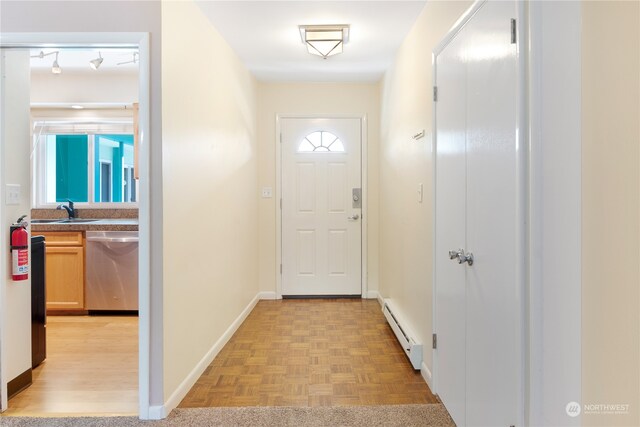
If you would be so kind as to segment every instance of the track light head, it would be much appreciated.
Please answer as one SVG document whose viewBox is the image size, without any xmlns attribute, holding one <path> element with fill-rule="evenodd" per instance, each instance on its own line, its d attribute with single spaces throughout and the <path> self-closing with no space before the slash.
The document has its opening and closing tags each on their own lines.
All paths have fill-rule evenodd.
<svg viewBox="0 0 640 427">
<path fill-rule="evenodd" d="M 54 74 L 61 74 L 62 72 L 62 70 L 58 63 L 58 52 L 56 52 L 56 57 L 52 65 L 51 72 Z"/>
<path fill-rule="evenodd" d="M 139 56 L 138 52 L 133 52 L 132 55 L 132 60 L 128 61 L 121 62 L 116 64 L 116 65 L 120 65 L 131 64 L 131 63 L 135 64 L 139 62 Z"/>
<path fill-rule="evenodd" d="M 101 56 L 101 52 L 99 52 L 99 57 L 90 61 L 89 62 L 90 67 L 95 70 L 96 70 L 99 68 L 103 61 L 103 59 Z"/>
</svg>

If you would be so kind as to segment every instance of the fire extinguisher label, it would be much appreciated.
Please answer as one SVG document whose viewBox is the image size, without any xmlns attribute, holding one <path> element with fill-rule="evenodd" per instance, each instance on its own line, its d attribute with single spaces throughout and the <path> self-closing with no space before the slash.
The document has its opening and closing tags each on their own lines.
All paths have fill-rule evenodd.
<svg viewBox="0 0 640 427">
<path fill-rule="evenodd" d="M 29 271 L 29 267 L 28 250 L 16 250 L 12 251 L 12 256 L 13 266 L 12 270 L 14 275 L 18 275 L 27 274 Z"/>
</svg>

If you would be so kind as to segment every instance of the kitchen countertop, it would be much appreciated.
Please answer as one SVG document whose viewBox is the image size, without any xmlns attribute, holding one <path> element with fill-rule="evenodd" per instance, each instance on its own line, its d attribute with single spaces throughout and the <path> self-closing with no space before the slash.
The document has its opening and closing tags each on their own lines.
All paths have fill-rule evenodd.
<svg viewBox="0 0 640 427">
<path fill-rule="evenodd" d="M 53 223 L 31 224 L 31 229 L 32 235 L 36 235 L 37 232 L 58 231 L 138 231 L 138 218 L 99 219 L 98 221 L 87 222 L 83 222 L 81 217 L 78 222 L 66 223 Z"/>
</svg>

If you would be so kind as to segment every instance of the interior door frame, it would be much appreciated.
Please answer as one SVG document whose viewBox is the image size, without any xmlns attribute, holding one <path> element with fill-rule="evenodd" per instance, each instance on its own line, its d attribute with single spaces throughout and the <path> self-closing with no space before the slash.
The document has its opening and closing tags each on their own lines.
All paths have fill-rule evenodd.
<svg viewBox="0 0 640 427">
<path fill-rule="evenodd" d="M 517 87 L 516 92 L 517 116 L 516 120 L 518 156 L 516 170 L 517 178 L 517 209 L 519 221 L 516 233 L 516 246 L 518 250 L 516 270 L 519 279 L 518 294 L 519 316 L 518 325 L 520 344 L 518 354 L 520 365 L 518 376 L 518 387 L 520 391 L 518 412 L 519 416 L 518 425 L 525 425 L 525 417 L 527 376 L 525 374 L 527 366 L 527 332 L 525 317 L 527 313 L 527 282 L 529 253 L 527 224 L 529 215 L 529 171 L 528 162 L 529 144 L 528 131 L 529 127 L 528 116 L 528 89 L 527 57 L 528 31 L 525 7 L 521 2 L 514 0 L 516 10 L 516 30 L 517 68 L 516 75 Z M 433 159 L 433 185 L 432 214 L 434 219 L 433 226 L 433 238 L 432 307 L 432 316 L 433 332 L 437 334 L 437 291 L 436 272 L 437 266 L 435 257 L 436 249 L 435 239 L 437 227 L 435 200 L 437 188 L 437 101 L 433 101 L 432 117 L 433 129 L 432 135 Z M 432 52 L 432 78 L 433 88 L 437 87 L 437 57 L 488 0 L 477 0 L 469 8 L 455 23 Z M 439 370 L 438 351 L 433 349 L 433 367 L 432 380 L 434 393 L 438 393 Z"/>
<path fill-rule="evenodd" d="M 139 369 L 138 380 L 138 398 L 139 418 L 148 419 L 150 415 L 151 376 L 162 378 L 162 372 L 151 372 L 151 293 L 150 278 L 151 274 L 150 251 L 151 224 L 150 217 L 151 209 L 150 194 L 151 190 L 150 157 L 150 127 L 150 85 L 151 77 L 150 38 L 147 32 L 96 33 L 90 32 L 75 32 L 63 33 L 47 32 L 45 33 L 3 33 L 0 46 L 8 48 L 27 48 L 37 46 L 65 45 L 100 46 L 107 44 L 136 46 L 139 52 L 139 130 L 140 134 L 139 155 L 139 192 L 138 196 L 139 224 L 139 323 L 138 333 L 139 345 L 138 365 Z M 6 392 L 6 380 L 4 376 L 3 362 L 4 358 L 0 357 L 0 388 L 2 387 L 0 408 L 7 409 Z M 0 312 L 4 312 L 7 303 L 0 294 Z M 0 337 L 5 326 L 0 322 Z M 0 185 L 4 185 L 2 175 L 0 175 Z M 2 344 L 0 340 L 0 356 L 2 355 Z"/>
<path fill-rule="evenodd" d="M 281 132 L 282 120 L 289 119 L 360 119 L 361 145 L 361 186 L 362 190 L 361 227 L 361 292 L 362 298 L 369 298 L 368 291 L 367 258 L 368 250 L 368 240 L 367 236 L 368 224 L 368 185 L 367 181 L 368 173 L 368 147 L 367 130 L 368 126 L 367 115 L 337 114 L 324 115 L 320 114 L 276 114 L 276 121 L 274 141 L 276 148 L 276 173 L 275 198 L 276 220 L 276 255 L 275 264 L 276 286 L 276 299 L 282 299 L 282 273 L 280 267 L 282 263 L 282 210 L 280 202 L 282 195 L 282 185 Z"/>
</svg>

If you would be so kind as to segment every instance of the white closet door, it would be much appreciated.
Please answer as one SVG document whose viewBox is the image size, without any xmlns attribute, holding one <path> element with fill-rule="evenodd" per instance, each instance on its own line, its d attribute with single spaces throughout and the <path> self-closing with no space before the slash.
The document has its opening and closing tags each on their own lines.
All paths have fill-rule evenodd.
<svg viewBox="0 0 640 427">
<path fill-rule="evenodd" d="M 466 122 L 465 118 L 466 102 L 466 81 L 464 77 L 465 65 L 463 59 L 459 54 L 464 46 L 464 39 L 456 38 L 451 44 L 438 58 L 438 90 L 440 95 L 437 107 L 437 158 L 435 204 L 437 229 L 435 242 L 436 324 L 438 336 L 438 346 L 437 391 L 457 425 L 465 425 L 466 338 L 465 311 L 466 286 L 465 281 L 465 270 L 454 260 L 450 260 L 449 251 L 466 247 Z"/>
<path fill-rule="evenodd" d="M 518 229 L 523 221 L 518 216 L 519 192 L 517 130 L 517 73 L 516 44 L 511 43 L 511 19 L 516 16 L 515 4 L 511 2 L 487 2 L 470 23 L 467 54 L 467 250 L 474 254 L 474 265 L 467 268 L 467 419 L 470 425 L 518 425 L 520 402 L 519 377 L 521 364 L 520 303 L 519 294 L 522 282 L 516 275 L 520 255 Z"/>
<path fill-rule="evenodd" d="M 436 106 L 436 163 L 436 331 L 438 335 L 437 364 L 437 390 L 458 425 L 518 425 L 522 419 L 522 309 L 521 304 L 522 280 L 519 276 L 523 252 L 521 245 L 524 226 L 521 207 L 524 189 L 519 167 L 523 153 L 519 151 L 517 130 L 518 98 L 517 45 L 511 42 L 511 20 L 516 17 L 515 2 L 487 2 L 481 5 L 450 42 L 436 56 L 438 99 Z M 473 265 L 448 259 L 448 251 L 460 249 L 473 254 Z M 464 347 L 464 357 L 454 353 Z M 453 142 L 456 137 L 462 142 Z"/>
</svg>

